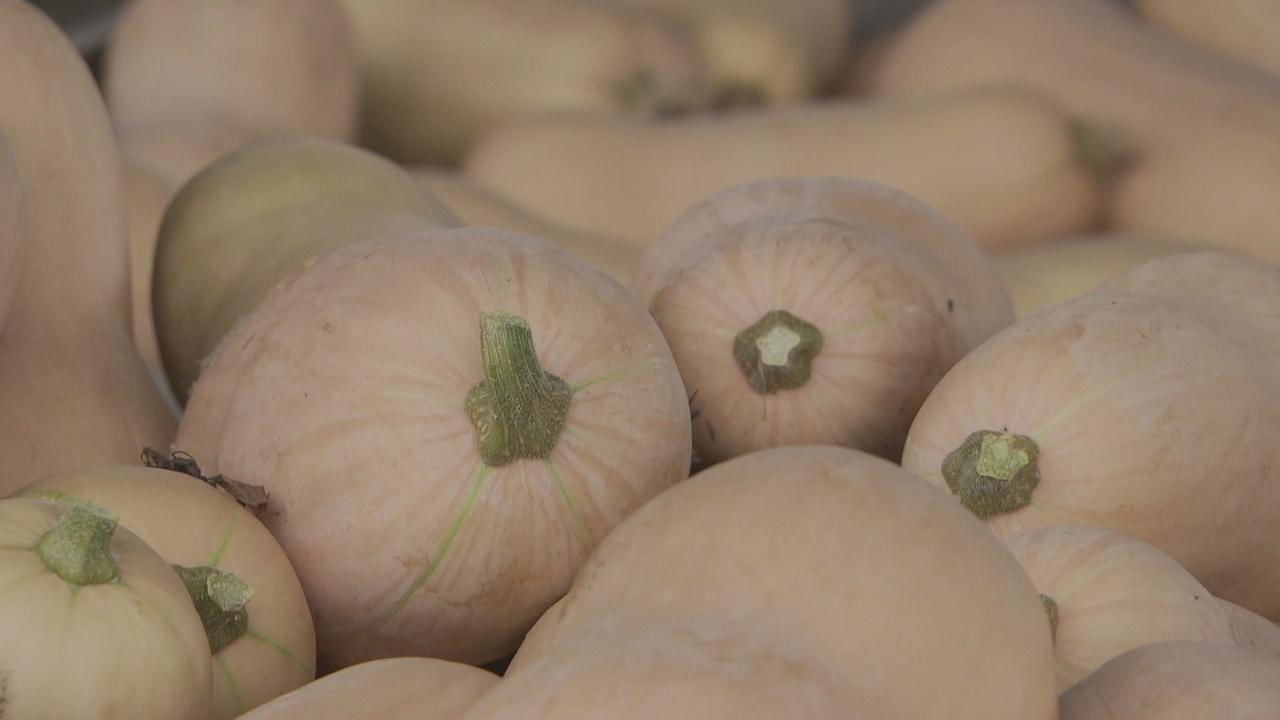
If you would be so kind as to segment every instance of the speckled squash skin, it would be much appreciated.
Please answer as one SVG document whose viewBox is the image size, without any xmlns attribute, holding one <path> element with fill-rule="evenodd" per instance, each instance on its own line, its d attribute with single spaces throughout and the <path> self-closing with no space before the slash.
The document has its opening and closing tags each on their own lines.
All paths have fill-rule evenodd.
<svg viewBox="0 0 1280 720">
<path fill-rule="evenodd" d="M 412 653 L 479 663 L 510 654 L 539 615 L 566 591 L 573 574 L 606 531 L 651 496 L 688 475 L 690 452 L 688 401 L 669 351 L 651 318 L 617 283 L 540 241 L 495 230 L 463 228 L 371 241 L 332 252 L 276 290 L 222 342 L 193 393 L 176 442 L 218 472 L 267 487 L 275 511 L 265 520 L 294 562 L 315 615 L 321 665 L 335 668 L 374 658 Z M 467 409 L 470 392 L 486 377 L 479 330 L 483 313 L 514 313 L 528 323 L 539 366 L 565 382 L 570 393 L 565 425 L 546 456 L 491 467 L 481 454 Z"/>
</svg>

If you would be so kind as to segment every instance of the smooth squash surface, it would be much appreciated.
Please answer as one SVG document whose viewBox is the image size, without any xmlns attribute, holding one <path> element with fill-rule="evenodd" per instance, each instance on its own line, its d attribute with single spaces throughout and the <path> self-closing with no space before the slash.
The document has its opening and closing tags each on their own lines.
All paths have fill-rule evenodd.
<svg viewBox="0 0 1280 720">
<path fill-rule="evenodd" d="M 21 252 L 26 236 L 25 206 L 20 176 L 12 153 L 4 139 L 0 135 L 0 328 L 2 328 L 16 285 L 20 264 Z"/>
</svg>

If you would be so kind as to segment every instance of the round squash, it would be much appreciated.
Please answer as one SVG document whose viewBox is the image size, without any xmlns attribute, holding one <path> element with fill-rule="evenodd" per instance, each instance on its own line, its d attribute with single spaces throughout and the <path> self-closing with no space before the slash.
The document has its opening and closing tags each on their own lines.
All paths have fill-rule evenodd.
<svg viewBox="0 0 1280 720">
<path fill-rule="evenodd" d="M 1021 88 L 995 87 L 903 101 L 848 101 L 651 121 L 616 118 L 560 117 L 516 120 L 486 135 L 466 158 L 465 172 L 500 194 L 565 227 L 646 247 L 685 209 L 724 188 L 773 176 L 855 175 L 900 188 L 952 218 L 984 247 L 1009 246 L 1087 229 L 1098 218 L 1099 200 L 1094 177 L 1082 157 L 1075 125 L 1056 104 Z"/>
<path fill-rule="evenodd" d="M 355 27 L 364 74 L 362 133 L 369 146 L 403 163 L 456 162 L 467 148 L 495 126 L 518 117 L 554 113 L 651 113 L 706 105 L 705 71 L 691 40 L 678 28 L 646 15 L 622 13 L 561 0 L 341 0 Z"/>
<path fill-rule="evenodd" d="M 454 171 L 436 167 L 419 167 L 411 170 L 413 177 L 431 193 L 445 203 L 466 225 L 498 228 L 543 239 L 625 284 L 630 282 L 640 261 L 640 251 L 625 243 L 605 238 L 587 236 L 563 228 L 500 196 L 482 185 Z"/>
<path fill-rule="evenodd" d="M 637 296 L 649 299 L 650 309 L 671 348 L 691 399 L 695 452 L 701 461 L 713 462 L 774 445 L 829 444 L 852 446 L 896 461 L 915 412 L 943 373 L 971 349 L 1014 319 L 1006 296 L 984 255 L 962 231 L 919 201 L 892 188 L 852 178 L 776 178 L 727 189 L 685 212 L 645 254 L 636 283 Z"/>
<path fill-rule="evenodd" d="M 1280 659 L 1258 650 L 1217 643 L 1165 642 L 1138 647 L 1112 660 L 1061 697 L 1061 720 L 1258 720 L 1280 716 Z"/>
<path fill-rule="evenodd" d="M 483 669 L 437 659 L 414 657 L 400 657 L 365 662 L 334 673 L 259 707 L 243 716 L 240 720 L 347 720 L 358 717 L 377 718 L 381 720 L 458 720 L 485 693 L 498 684 L 498 677 Z"/>
<path fill-rule="evenodd" d="M 1099 234 L 1057 240 L 994 254 L 990 260 L 1006 286 L 1018 317 L 1026 317 L 1043 308 L 1071 300 L 1108 281 L 1114 280 L 1147 261 L 1170 255 L 1193 251 L 1193 245 L 1121 234 Z"/>
<path fill-rule="evenodd" d="M 1280 349 L 1280 322 L 1273 310 L 1280 297 L 1280 270 L 1266 263 L 1220 253 L 1195 253 L 1154 260 L 1076 300 L 1043 311 L 1000 332 L 958 363 L 934 389 L 910 429 L 902 465 L 952 492 L 1004 539 L 1037 527 L 1072 525 L 1105 528 L 1145 541 L 1176 559 L 1213 593 L 1271 618 L 1280 617 L 1280 547 L 1264 540 L 1280 507 L 1280 449 L 1274 439 L 1280 431 L 1280 370 L 1272 360 Z"/>
<path fill-rule="evenodd" d="M 248 585 L 252 594 L 245 605 L 201 613 L 213 658 L 213 688 L 210 720 L 229 720 L 266 701 L 307 683 L 315 677 L 315 635 L 305 596 L 287 557 L 267 529 L 232 497 L 191 476 L 167 470 L 144 467 L 106 466 L 48 476 L 22 490 L 20 496 L 77 504 L 89 503 L 106 508 L 169 563 L 196 571 L 187 574 L 206 582 L 209 574 L 222 583 L 237 580 Z"/>
<path fill-rule="evenodd" d="M 601 651 L 670 631 L 684 631 L 705 647 L 730 646 L 715 655 L 722 668 L 736 657 L 770 656 L 791 663 L 784 677 L 795 687 L 808 672 L 824 679 L 818 684 L 878 718 L 1021 720 L 1056 717 L 1050 628 L 1037 594 L 1018 564 L 983 526 L 941 492 L 889 462 L 846 448 L 804 446 L 761 450 L 714 466 L 657 496 L 611 532 L 579 574 L 560 608 L 539 622 L 504 683 L 542 676 L 544 683 L 522 684 L 533 697 L 545 696 L 544 684 L 571 698 L 576 687 L 562 687 L 550 657 Z M 680 671 L 664 673 L 662 683 L 679 683 Z M 738 654 L 736 642 L 751 646 Z M 570 666 L 567 677 L 583 670 Z"/>
<path fill-rule="evenodd" d="M 452 211 L 414 183 L 403 169 L 371 153 L 343 144 L 310 137 L 261 140 L 225 157 L 200 172 L 172 200 L 165 214 L 156 247 L 152 297 L 157 337 L 166 372 L 179 399 L 185 400 L 204 360 L 239 317 L 251 310 L 274 285 L 331 249 L 384 235 L 456 224 Z"/>
<path fill-rule="evenodd" d="M 22 0 L 0 0 L 0 132 L 12 153 L 23 191 L 26 241 L 17 276 L 17 287 L 0 338 L 0 491 L 1 497 L 47 474 L 93 464 L 133 461 L 144 445 L 167 445 L 176 422 L 140 361 L 130 330 L 129 264 L 120 161 L 101 95 L 83 59 L 69 40 L 47 16 Z"/>
<path fill-rule="evenodd" d="M 353 134 L 358 111 L 359 71 L 352 30 L 335 0 L 133 0 L 123 10 L 113 30 L 104 61 L 104 92 L 115 124 L 126 132 L 190 118 L 213 118 L 261 133 L 293 132 L 345 140 Z"/>
<path fill-rule="evenodd" d="M 267 487 L 274 512 L 264 520 L 292 558 L 315 614 L 321 665 L 332 669 L 375 658 L 415 653 L 480 664 L 510 654 L 539 615 L 566 591 L 577 568 L 607 530 L 651 496 L 687 475 L 690 458 L 689 412 L 682 383 L 666 345 L 648 313 L 617 283 L 542 242 L 495 230 L 463 228 L 372 241 L 334 251 L 274 292 L 224 339 L 195 388 L 175 443 L 230 477 Z"/>
<path fill-rule="evenodd" d="M 16 287 L 22 249 L 26 233 L 25 208 L 21 179 L 12 152 L 0 134 L 0 328 L 2 328 Z"/>
<path fill-rule="evenodd" d="M 0 500 L 0 710 L 5 718 L 101 718 L 105 720 L 203 720 L 207 717 L 210 688 L 210 655 L 201 622 L 181 581 L 168 563 L 99 508 L 63 505 L 31 499 Z"/>
<path fill-rule="evenodd" d="M 1005 545 L 1019 562 L 1041 595 L 1054 622 L 1054 644 L 1057 661 L 1058 692 L 1063 692 L 1112 658 L 1135 647 L 1159 641 L 1234 641 L 1234 636 L 1226 612 L 1199 582 L 1167 555 L 1145 543 L 1109 531 L 1091 528 L 1051 527 L 1025 533 L 1009 540 Z"/>
<path fill-rule="evenodd" d="M 1182 0 L 1137 0 L 1135 5 L 1149 21 L 1177 35 L 1188 42 L 1227 56 L 1276 76 L 1280 76 L 1280 5 L 1271 0 L 1231 0 L 1227 2 L 1209 3 L 1186 2 Z"/>
</svg>

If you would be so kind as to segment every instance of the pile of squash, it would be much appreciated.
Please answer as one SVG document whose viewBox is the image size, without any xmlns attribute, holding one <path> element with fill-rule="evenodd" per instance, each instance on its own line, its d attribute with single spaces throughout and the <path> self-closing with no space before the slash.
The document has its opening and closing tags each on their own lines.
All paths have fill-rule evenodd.
<svg viewBox="0 0 1280 720">
<path fill-rule="evenodd" d="M 1218 4 L 1157 0 L 934 0 L 902 27 L 869 42 L 860 29 L 873 0 L 130 0 L 95 75 L 61 29 L 27 0 L 0 1 L 0 718 L 176 720 L 497 719 L 1253 720 L 1280 717 L 1280 98 L 1280 5 L 1262 0 Z"/>
</svg>

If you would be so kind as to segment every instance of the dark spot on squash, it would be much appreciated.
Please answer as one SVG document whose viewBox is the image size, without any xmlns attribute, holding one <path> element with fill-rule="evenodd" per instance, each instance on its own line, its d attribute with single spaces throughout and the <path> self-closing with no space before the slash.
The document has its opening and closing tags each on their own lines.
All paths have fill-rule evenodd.
<svg viewBox="0 0 1280 720">
<path fill-rule="evenodd" d="M 946 302 L 947 308 L 948 313 L 952 313 L 954 310 L 955 304 L 953 299 L 948 298 Z"/>
<path fill-rule="evenodd" d="M 0 671 L 0 720 L 7 716 L 6 708 L 8 703 L 8 686 L 9 674 Z"/>
</svg>

